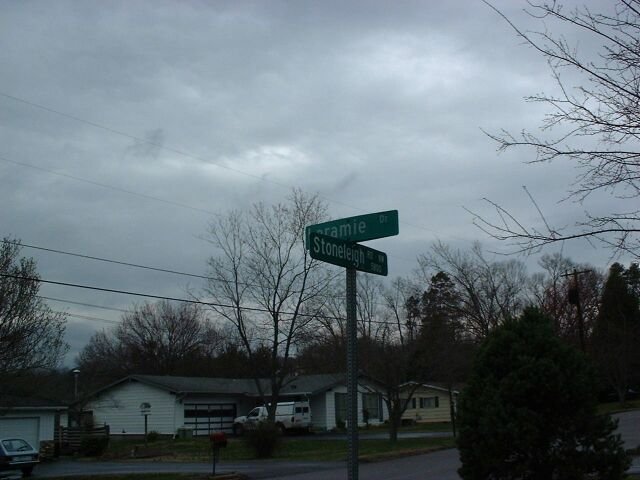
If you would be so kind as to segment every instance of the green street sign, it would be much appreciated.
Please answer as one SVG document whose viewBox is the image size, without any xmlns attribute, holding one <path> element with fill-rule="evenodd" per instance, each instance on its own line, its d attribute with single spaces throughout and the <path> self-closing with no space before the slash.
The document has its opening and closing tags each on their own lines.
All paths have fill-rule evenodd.
<svg viewBox="0 0 640 480">
<path fill-rule="evenodd" d="M 311 232 L 308 247 L 312 258 L 336 265 L 348 268 L 352 267 L 360 271 L 386 276 L 388 274 L 387 259 L 387 255 L 383 252 L 358 244 L 348 241 L 314 232 Z"/>
<path fill-rule="evenodd" d="M 332 237 L 355 242 L 363 241 L 397 235 L 399 233 L 398 222 L 398 210 L 390 210 L 376 213 L 344 218 L 308 226 L 305 229 L 305 243 L 309 250 L 310 240 L 310 233 L 315 232 Z"/>
</svg>

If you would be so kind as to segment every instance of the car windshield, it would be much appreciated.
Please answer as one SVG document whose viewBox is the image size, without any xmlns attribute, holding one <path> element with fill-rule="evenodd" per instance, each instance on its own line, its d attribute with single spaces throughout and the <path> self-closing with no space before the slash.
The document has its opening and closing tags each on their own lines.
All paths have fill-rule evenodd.
<svg viewBox="0 0 640 480">
<path fill-rule="evenodd" d="M 2 446 L 6 452 L 18 452 L 23 451 L 32 450 L 32 448 L 25 440 L 19 439 L 7 439 L 2 441 Z"/>
<path fill-rule="evenodd" d="M 254 408 L 248 415 L 249 417 L 258 416 L 259 412 L 259 408 Z"/>
</svg>

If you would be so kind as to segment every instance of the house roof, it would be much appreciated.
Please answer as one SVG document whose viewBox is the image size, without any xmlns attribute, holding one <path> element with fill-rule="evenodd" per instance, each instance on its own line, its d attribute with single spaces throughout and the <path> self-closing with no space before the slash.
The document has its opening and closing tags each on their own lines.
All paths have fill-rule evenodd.
<svg viewBox="0 0 640 480">
<path fill-rule="evenodd" d="M 204 393 L 229 394 L 240 394 L 253 395 L 257 390 L 255 383 L 252 379 L 241 379 L 194 377 L 171 376 L 149 375 L 130 375 L 127 379 L 137 381 L 175 393 L 185 394 L 189 393 L 193 394 Z"/>
<path fill-rule="evenodd" d="M 426 388 L 445 392 L 449 393 L 449 389 L 443 386 L 412 381 L 410 381 L 400 385 L 401 389 L 406 387 L 407 388 L 411 387 L 415 388 L 415 387 L 419 388 L 422 387 Z M 459 391 L 453 388 L 452 392 L 454 395 L 458 395 Z"/>
<path fill-rule="evenodd" d="M 150 375 L 129 375 L 94 392 L 89 398 L 125 382 L 138 382 L 176 394 L 194 394 L 243 395 L 251 397 L 259 397 L 259 392 L 254 379 L 241 379 Z M 313 395 L 345 383 L 345 374 L 315 374 L 294 376 L 287 378 L 279 394 L 284 396 L 305 395 Z M 270 393 L 270 382 L 266 379 L 260 379 L 261 385 L 266 394 Z"/>
<path fill-rule="evenodd" d="M 30 396 L 19 396 L 8 394 L 3 394 L 0 398 L 0 410 L 10 409 L 13 410 L 61 410 L 69 408 L 60 402 L 40 397 Z"/>
<path fill-rule="evenodd" d="M 345 374 L 313 374 L 311 375 L 299 375 L 288 379 L 281 390 L 281 394 L 284 395 L 305 394 L 312 395 L 328 389 L 345 382 Z"/>
</svg>

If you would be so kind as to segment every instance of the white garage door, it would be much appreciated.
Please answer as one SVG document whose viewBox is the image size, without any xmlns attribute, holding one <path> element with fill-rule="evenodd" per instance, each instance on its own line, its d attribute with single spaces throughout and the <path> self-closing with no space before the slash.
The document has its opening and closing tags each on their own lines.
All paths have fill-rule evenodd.
<svg viewBox="0 0 640 480">
<path fill-rule="evenodd" d="M 202 404 L 189 403 L 184 405 L 184 419 L 185 426 L 193 429 L 193 435 L 208 435 L 213 432 L 220 431 L 233 433 L 233 421 L 237 414 L 235 404 L 220 404 L 222 403 Z"/>
<path fill-rule="evenodd" d="M 21 418 L 5 417 L 0 417 L 0 438 L 16 437 L 26 439 L 34 448 L 39 449 L 39 417 L 25 417 Z"/>
</svg>

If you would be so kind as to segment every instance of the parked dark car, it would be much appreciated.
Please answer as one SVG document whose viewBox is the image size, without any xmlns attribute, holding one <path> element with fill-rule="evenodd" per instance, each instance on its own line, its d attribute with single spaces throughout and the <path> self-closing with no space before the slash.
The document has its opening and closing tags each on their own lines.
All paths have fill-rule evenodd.
<svg viewBox="0 0 640 480">
<path fill-rule="evenodd" d="M 0 440 L 0 470 L 21 470 L 24 477 L 30 476 L 36 464 L 39 463 L 39 453 L 25 440 L 18 438 L 6 438 Z"/>
</svg>

